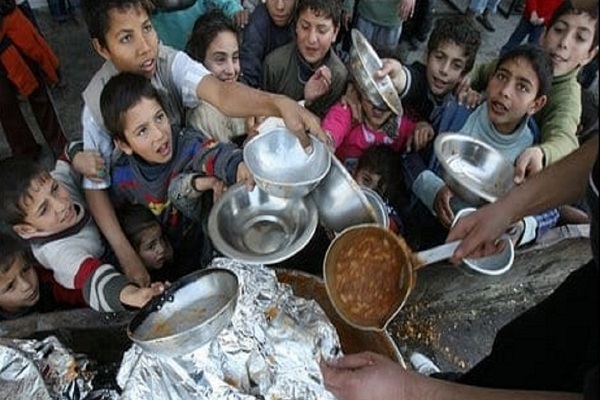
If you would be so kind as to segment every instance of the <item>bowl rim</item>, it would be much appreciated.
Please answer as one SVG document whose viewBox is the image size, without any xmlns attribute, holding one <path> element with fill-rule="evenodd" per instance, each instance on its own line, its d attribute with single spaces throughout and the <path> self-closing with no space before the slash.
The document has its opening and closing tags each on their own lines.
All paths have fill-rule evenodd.
<svg viewBox="0 0 600 400">
<path fill-rule="evenodd" d="M 327 150 L 326 145 L 311 134 L 308 135 L 311 141 L 312 153 L 307 156 L 310 157 L 316 157 L 317 150 L 323 153 L 326 159 L 325 163 L 326 165 L 323 171 L 317 176 L 313 178 L 300 181 L 296 181 L 292 182 L 288 181 L 280 181 L 258 176 L 253 166 L 248 160 L 253 158 L 246 155 L 250 153 L 252 145 L 266 136 L 274 134 L 279 131 L 284 131 L 286 134 L 291 135 L 297 140 L 296 136 L 286 127 L 274 127 L 274 128 L 259 134 L 250 139 L 243 147 L 243 161 L 257 183 L 267 186 L 271 185 L 288 186 L 307 186 L 319 183 L 327 174 L 331 166 L 331 158 L 330 154 Z M 264 186 L 262 190 L 266 190 Z"/>
<path fill-rule="evenodd" d="M 454 171 L 448 163 L 446 158 L 441 157 L 442 147 L 447 141 L 454 139 L 458 139 L 476 144 L 484 148 L 491 153 L 493 153 L 498 156 L 502 163 L 514 170 L 514 166 L 496 149 L 481 140 L 459 132 L 442 132 L 434 139 L 434 152 L 443 172 L 451 176 L 454 181 L 460 182 L 453 173 Z M 490 203 L 494 202 L 500 197 L 483 190 L 479 187 L 465 186 L 467 185 L 459 184 L 460 188 L 467 190 L 473 194 Z M 450 186 L 446 179 L 443 180 Z"/>
<path fill-rule="evenodd" d="M 290 245 L 279 251 L 274 252 L 268 255 L 250 255 L 236 249 L 232 246 L 219 234 L 217 217 L 218 211 L 222 208 L 226 201 L 233 197 L 236 192 L 242 190 L 248 190 L 242 181 L 228 188 L 218 201 L 213 206 L 209 214 L 208 225 L 208 234 L 214 246 L 226 257 L 248 264 L 275 264 L 285 260 L 293 256 L 302 250 L 306 246 L 313 236 L 318 225 L 319 220 L 316 206 L 311 197 L 307 196 L 300 198 L 283 198 L 275 196 L 256 186 L 252 189 L 261 191 L 272 197 L 289 202 L 303 202 L 308 210 L 310 220 L 307 224 L 305 229 Z"/>
<path fill-rule="evenodd" d="M 382 92 L 380 86 L 371 75 L 367 73 L 369 80 L 373 85 L 383 100 L 393 113 L 399 116 L 403 116 L 403 108 L 401 100 L 391 78 L 388 76 L 383 77 L 381 81 L 386 85 L 390 86 L 393 90 L 387 93 L 393 97 L 393 99 L 388 98 L 388 96 Z M 356 44 L 360 42 L 368 51 L 374 55 L 379 68 L 383 68 L 383 64 L 377 53 L 363 34 L 358 29 L 354 28 L 351 31 L 351 35 L 352 43 L 351 52 L 354 52 L 358 57 L 362 66 L 366 65 L 365 55 L 360 50 L 359 52 Z"/>
</svg>

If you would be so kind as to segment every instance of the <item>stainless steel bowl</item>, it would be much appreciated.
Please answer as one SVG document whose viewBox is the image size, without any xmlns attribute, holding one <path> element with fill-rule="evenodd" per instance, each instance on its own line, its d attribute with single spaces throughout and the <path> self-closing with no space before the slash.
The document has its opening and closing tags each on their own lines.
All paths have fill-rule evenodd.
<svg viewBox="0 0 600 400">
<path fill-rule="evenodd" d="M 153 299 L 141 309 L 131 321 L 127 331 L 129 338 L 147 352 L 160 356 L 169 357 L 178 357 L 192 352 L 216 337 L 229 323 L 235 310 L 238 294 L 238 280 L 236 275 L 228 270 L 220 269 L 211 269 L 194 272 L 181 278 L 175 282 L 160 296 Z"/>
<path fill-rule="evenodd" d="M 330 167 L 330 154 L 327 150 L 325 144 L 311 136 L 312 152 L 308 155 L 295 135 L 285 127 L 276 127 L 271 130 L 260 134 L 251 139 L 243 148 L 244 161 L 252 174 L 257 185 L 270 194 L 280 197 L 288 198 L 303 197 L 313 190 L 326 175 Z"/>
<path fill-rule="evenodd" d="M 348 227 L 364 223 L 373 223 L 377 222 L 376 212 L 359 185 L 352 177 L 339 160 L 333 154 L 331 157 L 331 167 L 327 175 L 310 195 L 313 198 L 316 205 L 321 223 L 327 228 L 339 233 Z"/>
<path fill-rule="evenodd" d="M 402 103 L 390 77 L 387 76 L 380 80 L 375 80 L 374 76 L 375 72 L 382 68 L 382 62 L 373 48 L 360 31 L 352 28 L 351 35 L 353 45 L 350 50 L 350 71 L 360 91 L 367 96 L 370 102 L 380 108 L 389 107 L 396 115 L 403 115 Z"/>
<path fill-rule="evenodd" d="M 445 133 L 440 135 L 435 139 L 434 146 L 435 153 L 440 163 L 442 176 L 447 185 L 457 194 L 472 205 L 477 206 L 492 202 L 509 191 L 513 186 L 514 166 L 506 160 L 501 153 L 486 143 L 459 133 Z"/>
<path fill-rule="evenodd" d="M 375 211 L 377 223 L 383 227 L 388 228 L 389 226 L 389 215 L 387 210 L 387 206 L 379 194 L 375 191 L 369 188 L 361 187 L 364 194 L 366 195 L 367 199 Z"/>
<path fill-rule="evenodd" d="M 215 247 L 226 256 L 247 263 L 273 264 L 289 258 L 301 250 L 311 239 L 316 229 L 318 222 L 317 208 L 311 198 L 283 198 L 270 195 L 258 187 L 251 191 L 247 190 L 242 183 L 238 183 L 228 189 L 213 207 L 209 216 L 208 228 L 210 237 Z"/>
</svg>

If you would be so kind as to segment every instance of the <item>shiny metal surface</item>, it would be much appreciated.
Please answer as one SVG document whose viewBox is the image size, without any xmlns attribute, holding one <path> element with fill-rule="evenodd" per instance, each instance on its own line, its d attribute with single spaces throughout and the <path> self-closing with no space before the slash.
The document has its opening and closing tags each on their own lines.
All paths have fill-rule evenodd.
<svg viewBox="0 0 600 400">
<path fill-rule="evenodd" d="M 447 185 L 457 194 L 472 205 L 477 206 L 492 202 L 510 190 L 513 186 L 514 167 L 498 151 L 482 141 L 457 133 L 445 133 L 440 135 L 435 139 L 434 146 L 435 153 L 440 163 L 442 176 Z"/>
<path fill-rule="evenodd" d="M 360 31 L 352 29 L 351 35 L 353 44 L 350 50 L 350 71 L 361 92 L 367 95 L 368 99 L 375 105 L 380 108 L 389 107 L 396 115 L 403 115 L 402 103 L 390 77 L 387 76 L 380 80 L 376 81 L 374 77 L 375 72 L 382 68 L 382 63 L 378 55 Z"/>
<path fill-rule="evenodd" d="M 228 189 L 213 207 L 209 216 L 209 235 L 215 247 L 225 255 L 233 259 L 248 263 L 273 264 L 289 258 L 301 250 L 311 239 L 316 229 L 318 222 L 318 215 L 316 206 L 311 198 L 283 198 L 270 195 L 257 186 L 249 192 L 243 184 L 236 184 Z"/>
<path fill-rule="evenodd" d="M 383 227 L 388 228 L 390 222 L 386 204 L 379 194 L 375 191 L 369 188 L 361 187 L 361 188 L 367 199 L 373 208 L 375 212 L 376 218 L 376 222 Z"/>
<path fill-rule="evenodd" d="M 235 310 L 238 294 L 238 280 L 235 274 L 229 271 L 220 269 L 211 269 L 198 271 L 185 276 L 175 282 L 160 296 L 153 299 L 137 313 L 130 323 L 127 330 L 129 338 L 143 349 L 152 354 L 167 357 L 177 357 L 190 353 L 216 337 L 224 327 L 228 325 Z"/>
<path fill-rule="evenodd" d="M 339 160 L 333 154 L 331 157 L 331 167 L 327 175 L 310 195 L 314 200 L 319 214 L 319 218 L 322 224 L 327 228 L 336 232 L 340 232 L 348 227 L 364 223 L 372 223 L 377 222 L 377 217 L 376 212 L 359 185 L 352 177 Z"/>
<path fill-rule="evenodd" d="M 271 130 L 260 134 L 251 139 L 243 148 L 244 161 L 254 177 L 256 184 L 269 194 L 283 198 L 303 197 L 315 188 L 326 175 L 330 167 L 330 154 L 327 150 L 325 144 L 311 136 L 312 152 L 308 155 L 295 135 L 285 127 L 276 127 Z"/>
</svg>

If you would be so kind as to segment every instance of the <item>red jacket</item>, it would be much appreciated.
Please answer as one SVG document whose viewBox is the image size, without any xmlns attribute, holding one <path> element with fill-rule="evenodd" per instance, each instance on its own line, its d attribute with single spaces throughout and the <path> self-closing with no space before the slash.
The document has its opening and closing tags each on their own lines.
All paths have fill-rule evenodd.
<svg viewBox="0 0 600 400">
<path fill-rule="evenodd" d="M 562 4 L 564 0 L 526 0 L 524 9 L 523 16 L 526 20 L 530 20 L 532 12 L 535 11 L 539 17 L 544 19 L 544 23 L 546 26 L 549 22 L 555 10 Z"/>
</svg>

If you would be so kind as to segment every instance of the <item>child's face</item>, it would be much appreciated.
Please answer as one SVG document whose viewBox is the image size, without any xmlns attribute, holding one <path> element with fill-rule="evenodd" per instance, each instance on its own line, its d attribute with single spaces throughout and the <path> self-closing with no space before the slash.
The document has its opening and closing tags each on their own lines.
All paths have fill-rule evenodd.
<svg viewBox="0 0 600 400">
<path fill-rule="evenodd" d="M 355 179 L 358 184 L 364 187 L 374 190 L 378 192 L 379 183 L 381 179 L 381 175 L 378 174 L 368 169 L 362 168 L 357 170 L 355 174 Z"/>
<path fill-rule="evenodd" d="M 97 39 L 93 39 L 93 45 L 96 51 L 104 58 L 111 61 L 120 72 L 129 72 L 143 75 L 150 78 L 155 74 L 158 50 L 158 36 L 152 25 L 150 18 L 146 12 L 141 6 L 137 5 L 123 10 L 115 8 L 109 11 L 110 26 L 105 36 L 106 47 L 101 46 Z"/>
<path fill-rule="evenodd" d="M 427 81 L 432 92 L 435 96 L 440 97 L 453 90 L 458 83 L 463 79 L 467 57 L 462 47 L 453 42 L 445 42 L 439 47 L 428 54 L 426 64 L 426 75 Z"/>
<path fill-rule="evenodd" d="M 156 164 L 163 164 L 171 160 L 172 156 L 172 139 L 170 123 L 165 111 L 155 99 L 142 98 L 139 102 L 124 113 L 123 117 L 123 130 L 127 143 L 117 140 L 115 141 L 118 147 L 125 153 L 129 155 L 135 154 L 142 158 L 149 163 Z"/>
<path fill-rule="evenodd" d="M 240 72 L 239 51 L 239 45 L 236 35 L 230 31 L 221 31 L 215 38 L 208 47 L 204 61 L 204 65 L 210 70 L 215 77 L 222 81 L 229 82 L 237 81 Z"/>
<path fill-rule="evenodd" d="M 388 119 L 392 115 L 392 111 L 388 108 L 382 109 L 377 108 L 374 104 L 369 101 L 366 96 L 361 95 L 361 105 L 367 124 L 373 129 L 379 129 Z"/>
<path fill-rule="evenodd" d="M 266 0 L 265 4 L 268 12 L 275 25 L 279 27 L 283 27 L 287 25 L 291 18 L 295 8 L 296 0 Z"/>
<path fill-rule="evenodd" d="M 521 58 L 508 60 L 498 67 L 497 71 L 491 77 L 487 87 L 488 100 L 487 105 L 490 120 L 500 132 L 508 134 L 513 132 L 525 115 L 532 115 L 544 106 L 546 102 L 546 96 L 538 96 L 539 81 L 538 76 L 528 60 Z"/>
<path fill-rule="evenodd" d="M 329 51 L 337 36 L 338 28 L 335 27 L 331 18 L 323 16 L 321 12 L 318 16 L 312 9 L 308 8 L 299 14 L 296 26 L 296 41 L 298 49 L 303 58 L 311 65 L 317 65 L 322 61 Z"/>
<path fill-rule="evenodd" d="M 83 214 L 77 209 L 68 192 L 62 184 L 56 180 L 49 174 L 45 173 L 32 181 L 27 193 L 20 202 L 19 206 L 25 216 L 22 223 L 15 225 L 14 229 L 21 237 L 26 238 L 41 236 L 47 236 L 61 232 L 75 225 Z"/>
<path fill-rule="evenodd" d="M 173 255 L 173 251 L 169 241 L 165 238 L 159 225 L 157 224 L 139 233 L 140 234 L 139 254 L 142 261 L 148 269 L 155 270 L 162 268 L 164 264 L 172 261 Z"/>
<path fill-rule="evenodd" d="M 0 309 L 7 313 L 16 313 L 33 306 L 39 301 L 39 290 L 38 275 L 34 268 L 22 255 L 18 255 L 6 271 L 0 273 Z"/>
<path fill-rule="evenodd" d="M 549 27 L 541 39 L 541 44 L 549 53 L 552 59 L 554 76 L 558 76 L 563 75 L 572 71 L 579 66 L 587 64 L 598 52 L 598 46 L 592 47 L 595 31 L 595 20 L 585 13 L 579 14 L 567 14 L 560 17 L 555 24 Z"/>
</svg>

